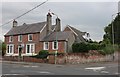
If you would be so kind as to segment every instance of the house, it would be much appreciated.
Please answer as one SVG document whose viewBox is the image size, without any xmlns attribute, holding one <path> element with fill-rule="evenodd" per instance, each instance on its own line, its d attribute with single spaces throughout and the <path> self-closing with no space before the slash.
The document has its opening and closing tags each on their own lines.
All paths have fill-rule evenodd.
<svg viewBox="0 0 120 77">
<path fill-rule="evenodd" d="M 52 15 L 53 14 L 49 13 L 47 15 L 47 20 L 43 22 L 28 24 L 24 23 L 23 25 L 19 26 L 18 25 L 17 21 L 14 20 L 13 23 L 13 27 L 4 35 L 5 39 L 5 42 L 7 46 L 6 48 L 7 48 L 6 52 L 6 56 L 18 56 L 20 52 L 21 51 L 22 51 L 21 54 L 23 56 L 27 56 L 36 55 L 39 51 L 44 50 L 48 50 L 49 52 L 53 52 L 57 51 L 63 53 L 71 52 L 72 51 L 72 47 L 71 47 L 74 42 L 85 42 L 85 39 L 81 36 L 85 34 L 85 32 L 82 32 L 70 26 L 68 26 L 63 30 L 65 31 L 61 31 L 61 21 L 57 16 L 56 20 L 56 24 L 54 25 L 52 25 Z"/>
<path fill-rule="evenodd" d="M 86 36 L 84 35 L 88 33 L 86 32 L 82 32 L 79 30 L 78 30 L 75 28 L 71 26 L 67 25 L 64 30 L 65 31 L 70 31 L 74 34 L 75 40 L 76 43 L 85 42 L 86 42 L 86 38 L 82 37 L 84 36 Z"/>
</svg>

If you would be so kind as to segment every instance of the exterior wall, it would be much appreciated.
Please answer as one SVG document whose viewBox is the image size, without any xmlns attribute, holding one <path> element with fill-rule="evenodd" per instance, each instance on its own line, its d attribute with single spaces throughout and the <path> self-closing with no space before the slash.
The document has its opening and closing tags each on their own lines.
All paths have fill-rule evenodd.
<svg viewBox="0 0 120 77">
<path fill-rule="evenodd" d="M 72 31 L 67 27 L 63 30 L 66 31 Z"/>
<path fill-rule="evenodd" d="M 64 53 L 65 51 L 65 43 L 64 42 L 66 41 L 59 41 L 58 43 L 58 47 L 57 51 L 61 53 Z M 53 49 L 52 45 L 53 47 L 52 42 L 49 42 L 49 50 L 48 50 L 51 54 L 53 51 L 53 53 L 57 50 L 53 50 Z M 42 44 L 44 43 L 43 41 Z M 44 48 L 44 47 L 43 46 L 43 48 Z"/>
<path fill-rule="evenodd" d="M 25 45 L 24 46 L 22 50 L 22 54 L 25 54 L 26 52 L 26 44 L 34 44 L 35 46 L 35 53 L 37 53 L 40 49 L 42 44 L 39 42 L 39 35 L 40 37 L 39 33 L 35 33 L 34 35 L 33 33 L 33 40 L 32 41 L 28 41 L 28 34 L 22 35 L 22 42 L 19 42 L 18 39 L 18 35 L 14 35 L 13 38 L 13 42 L 9 42 L 9 36 L 5 36 L 5 44 L 14 44 L 14 54 L 12 55 L 18 55 L 18 46 L 21 44 Z"/>
<path fill-rule="evenodd" d="M 75 39 L 74 34 L 70 34 L 72 35 L 68 38 L 68 44 L 67 45 L 68 49 L 67 52 L 72 52 L 72 46 L 75 41 Z"/>
<path fill-rule="evenodd" d="M 19 52 L 18 52 L 18 47 L 19 45 L 24 44 L 24 46 L 22 50 L 22 55 L 24 55 L 25 56 L 26 53 L 26 44 L 34 44 L 35 45 L 35 53 L 34 54 L 37 54 L 40 51 L 44 49 L 44 42 L 41 42 L 39 41 L 40 40 L 40 34 L 39 33 L 33 34 L 33 41 L 28 41 L 28 34 L 25 35 L 22 35 L 22 42 L 20 42 L 18 41 L 18 35 L 13 36 L 13 42 L 9 42 L 9 36 L 5 36 L 5 44 L 14 44 L 14 54 L 11 55 L 8 55 L 8 56 L 18 56 Z M 59 41 L 59 43 L 58 43 L 58 50 L 57 50 L 58 52 L 65 52 L 65 41 Z M 54 50 L 52 49 L 52 42 L 49 42 L 49 50 L 48 50 L 49 52 L 55 52 L 56 50 Z M 44 32 L 43 33 L 44 34 Z M 6 56 L 7 56 L 7 55 Z"/>
<path fill-rule="evenodd" d="M 75 42 L 76 38 L 74 32 L 69 38 L 67 44 L 67 50 L 66 51 L 68 52 L 72 52 L 72 44 Z M 72 32 L 67 26 L 64 30 L 65 31 L 71 31 Z"/>
<path fill-rule="evenodd" d="M 75 38 L 75 41 L 73 42 L 79 42 L 80 41 L 78 37 L 73 33 Z M 72 32 L 70 29 L 70 28 L 67 27 L 63 30 L 66 31 L 71 31 Z"/>
</svg>

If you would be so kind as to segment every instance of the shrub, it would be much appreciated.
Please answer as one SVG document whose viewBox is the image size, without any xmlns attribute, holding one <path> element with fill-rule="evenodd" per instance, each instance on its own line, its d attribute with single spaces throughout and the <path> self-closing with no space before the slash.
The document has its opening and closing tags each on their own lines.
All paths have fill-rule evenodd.
<svg viewBox="0 0 120 77">
<path fill-rule="evenodd" d="M 100 53 L 104 55 L 106 55 L 114 53 L 115 49 L 114 50 L 112 45 L 106 45 L 106 47 L 105 47 L 101 50 L 99 50 Z"/>
<path fill-rule="evenodd" d="M 49 55 L 49 52 L 46 50 L 41 50 L 36 56 L 32 56 L 32 57 L 44 59 L 48 57 L 47 56 Z"/>
<path fill-rule="evenodd" d="M 6 44 L 4 43 L 2 43 L 2 55 L 3 57 L 6 53 Z"/>
<path fill-rule="evenodd" d="M 88 52 L 88 47 L 86 43 L 80 42 L 82 43 L 74 43 L 72 46 L 73 53 L 74 52 L 78 52 L 76 53 L 81 52 Z"/>
<path fill-rule="evenodd" d="M 88 43 L 87 46 L 88 46 L 88 50 L 99 50 L 100 49 L 100 45 L 96 43 Z"/>
</svg>

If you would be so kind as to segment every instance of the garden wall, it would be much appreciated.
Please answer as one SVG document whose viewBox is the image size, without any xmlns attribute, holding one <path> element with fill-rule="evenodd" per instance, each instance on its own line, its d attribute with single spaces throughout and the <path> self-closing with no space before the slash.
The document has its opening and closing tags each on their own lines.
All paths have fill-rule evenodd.
<svg viewBox="0 0 120 77">
<path fill-rule="evenodd" d="M 30 62 L 44 63 L 48 63 L 53 64 L 55 63 L 55 59 L 56 59 L 56 63 L 59 64 L 77 64 L 84 63 L 99 62 L 104 62 L 113 61 L 114 58 L 114 62 L 115 61 L 118 61 L 118 55 L 117 51 L 114 55 L 114 57 L 113 57 L 113 53 L 112 55 L 108 55 L 104 56 L 100 54 L 96 53 L 92 53 L 95 51 L 88 53 L 84 54 L 80 53 L 70 53 L 62 55 L 58 55 L 56 58 L 54 55 L 48 55 L 50 56 L 46 59 L 40 59 L 26 56 L 22 57 L 20 61 L 19 58 L 16 56 L 7 56 L 3 57 L 3 60 L 11 61 L 15 61 Z"/>
</svg>

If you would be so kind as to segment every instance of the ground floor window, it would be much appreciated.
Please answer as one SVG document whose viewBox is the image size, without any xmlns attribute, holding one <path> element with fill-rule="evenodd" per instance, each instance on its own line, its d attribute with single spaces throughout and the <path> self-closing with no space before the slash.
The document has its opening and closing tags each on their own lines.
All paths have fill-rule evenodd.
<svg viewBox="0 0 120 77">
<path fill-rule="evenodd" d="M 44 50 L 48 50 L 49 48 L 49 42 L 44 42 Z"/>
<path fill-rule="evenodd" d="M 26 44 L 26 54 L 30 54 L 34 53 L 35 49 L 35 45 L 33 44 Z"/>
<path fill-rule="evenodd" d="M 58 48 L 58 43 L 59 42 L 56 41 L 52 42 L 52 48 L 53 50 L 57 50 Z"/>
<path fill-rule="evenodd" d="M 8 44 L 7 47 L 7 54 L 13 54 L 14 50 L 14 45 L 12 44 Z"/>
</svg>

